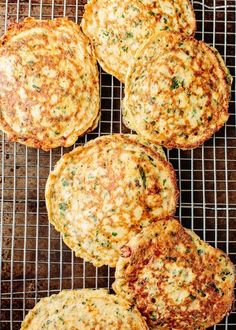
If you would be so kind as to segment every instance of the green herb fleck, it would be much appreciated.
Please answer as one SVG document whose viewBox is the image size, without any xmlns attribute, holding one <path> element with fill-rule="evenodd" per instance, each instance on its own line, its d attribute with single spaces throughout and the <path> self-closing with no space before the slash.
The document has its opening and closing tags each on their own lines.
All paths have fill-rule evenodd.
<svg viewBox="0 0 236 330">
<path fill-rule="evenodd" d="M 167 260 L 176 262 L 177 260 L 177 258 L 175 257 L 166 257 Z"/>
<path fill-rule="evenodd" d="M 149 15 L 154 16 L 155 16 L 155 13 L 153 11 L 149 10 L 148 13 Z"/>
<path fill-rule="evenodd" d="M 68 181 L 64 180 L 62 182 L 62 186 L 65 187 L 67 187 L 69 185 Z"/>
<path fill-rule="evenodd" d="M 156 165 L 153 158 L 150 156 L 148 156 L 149 159 L 151 164 L 152 164 L 153 167 L 156 167 Z"/>
<path fill-rule="evenodd" d="M 221 273 L 221 275 L 228 275 L 232 273 L 228 270 L 228 269 L 224 269 Z"/>
<path fill-rule="evenodd" d="M 175 77 L 172 78 L 171 90 L 174 90 L 180 87 L 181 85 L 183 88 L 184 80 L 181 81 L 177 79 L 176 75 Z"/>
<path fill-rule="evenodd" d="M 97 218 L 97 217 L 93 215 L 89 216 L 92 218 L 95 223 L 96 223 L 98 219 Z"/>
<path fill-rule="evenodd" d="M 141 23 L 141 20 L 137 20 L 139 21 L 136 21 L 133 23 L 136 28 L 137 26 L 141 25 L 142 21 Z"/>
<path fill-rule="evenodd" d="M 224 269 L 220 274 L 220 276 L 221 276 L 223 281 L 225 281 L 228 275 L 232 275 L 232 274 L 228 269 Z"/>
<path fill-rule="evenodd" d="M 133 38 L 133 33 L 131 32 L 127 32 L 126 34 L 128 38 Z"/>
<path fill-rule="evenodd" d="M 197 251 L 199 255 L 201 255 L 205 252 L 201 249 L 198 249 Z"/>
<path fill-rule="evenodd" d="M 157 318 L 156 314 L 152 313 L 150 317 L 152 319 L 150 320 L 156 321 L 157 319 Z"/>
<path fill-rule="evenodd" d="M 66 211 L 67 207 L 67 204 L 65 203 L 59 203 L 59 207 L 60 211 Z"/>
<path fill-rule="evenodd" d="M 173 77 L 172 80 L 171 90 L 173 90 L 179 88 L 179 82 L 176 77 Z"/>
<path fill-rule="evenodd" d="M 59 317 L 59 320 L 64 323 L 64 319 L 61 317 Z"/>
<path fill-rule="evenodd" d="M 190 294 L 189 297 L 193 302 L 196 298 L 194 295 Z"/>
<path fill-rule="evenodd" d="M 130 7 L 133 11 L 138 12 L 140 12 L 139 8 L 136 7 L 132 5 Z"/>
<path fill-rule="evenodd" d="M 208 121 L 211 121 L 212 120 L 212 116 L 210 116 L 212 115 L 208 116 Z"/>
<path fill-rule="evenodd" d="M 226 78 L 228 85 L 231 85 L 232 83 L 232 77 L 230 73 L 227 73 Z"/>
<path fill-rule="evenodd" d="M 40 87 L 38 87 L 38 86 L 34 84 L 31 86 L 39 92 L 40 91 Z"/>
<path fill-rule="evenodd" d="M 156 100 L 156 97 L 151 97 L 150 103 L 153 104 L 155 104 Z"/>
<path fill-rule="evenodd" d="M 164 17 L 163 20 L 166 25 L 168 21 L 166 17 Z"/>
<path fill-rule="evenodd" d="M 107 248 L 111 245 L 110 244 L 107 240 L 106 242 L 101 242 L 100 245 Z"/>
<path fill-rule="evenodd" d="M 143 181 L 143 186 L 145 190 L 146 188 L 146 177 L 144 169 L 140 166 L 138 166 L 138 167 L 142 181 Z"/>
<path fill-rule="evenodd" d="M 122 46 L 122 50 L 125 52 L 128 52 L 128 47 L 126 46 Z"/>
<path fill-rule="evenodd" d="M 117 233 L 116 232 L 112 232 L 112 236 L 117 236 Z"/>
<path fill-rule="evenodd" d="M 108 37 L 109 36 L 109 32 L 105 30 L 105 31 L 102 32 L 104 36 Z"/>
</svg>

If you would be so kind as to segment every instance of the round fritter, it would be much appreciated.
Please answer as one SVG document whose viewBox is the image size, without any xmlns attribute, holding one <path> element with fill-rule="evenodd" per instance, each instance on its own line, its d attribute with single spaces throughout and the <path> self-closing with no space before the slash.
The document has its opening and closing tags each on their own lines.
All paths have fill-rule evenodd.
<svg viewBox="0 0 236 330">
<path fill-rule="evenodd" d="M 124 82 L 128 66 L 132 61 L 137 50 L 142 43 L 156 31 L 167 30 L 172 30 L 185 33 L 189 35 L 193 35 L 196 27 L 194 12 L 189 0 L 128 0 L 91 0 L 86 6 L 81 25 L 85 34 L 89 37 L 95 49 L 96 56 L 100 64 L 105 71 L 117 77 L 120 81 Z"/>
<path fill-rule="evenodd" d="M 32 18 L 27 18 L 23 22 L 14 24 L 0 40 L 0 129 L 7 133 L 10 139 L 30 146 L 47 150 L 60 146 L 70 146 L 75 143 L 78 137 L 96 126 L 99 118 L 99 85 L 97 64 L 88 39 L 81 31 L 78 25 L 65 18 L 58 18 L 54 20 L 36 20 Z"/>
<path fill-rule="evenodd" d="M 212 247 L 203 241 L 193 232 L 182 227 L 178 220 L 173 219 L 165 221 L 159 221 L 146 228 L 122 248 L 115 275 L 116 280 L 113 287 L 117 294 L 136 304 L 142 315 L 146 317 L 147 322 L 151 329 L 182 330 L 205 329 L 221 321 L 231 309 L 234 299 L 235 269 L 228 256 L 218 249 Z"/>
<path fill-rule="evenodd" d="M 123 105 L 123 118 L 126 125 L 151 141 L 169 148 L 191 149 L 200 145 L 222 127 L 228 118 L 228 110 L 230 90 L 232 79 L 219 53 L 201 41 L 176 33 L 167 31 L 156 33 L 139 50 L 136 55 L 134 64 L 130 67 L 125 86 L 125 97 Z"/>
<path fill-rule="evenodd" d="M 79 330 L 93 329 L 100 330 L 116 330 L 120 329 L 127 330 L 147 330 L 146 323 L 138 311 L 138 310 L 131 308 L 127 302 L 117 296 L 108 294 L 106 290 L 101 289 L 99 290 L 82 289 L 80 290 L 64 290 L 57 294 L 41 299 L 36 305 L 28 314 L 22 323 L 21 330 L 37 330 L 41 329 L 50 330 L 70 330 L 68 329 Z"/>
<path fill-rule="evenodd" d="M 175 213 L 178 195 L 175 173 L 172 166 L 156 151 L 154 146 L 141 144 L 139 137 L 126 135 L 113 135 L 95 139 L 63 156 L 49 176 L 46 187 L 46 202 L 49 220 L 62 235 L 65 243 L 75 252 L 76 256 L 81 257 L 97 266 L 107 265 L 114 267 L 118 259 L 120 249 L 129 239 L 154 220 L 171 216 Z"/>
</svg>

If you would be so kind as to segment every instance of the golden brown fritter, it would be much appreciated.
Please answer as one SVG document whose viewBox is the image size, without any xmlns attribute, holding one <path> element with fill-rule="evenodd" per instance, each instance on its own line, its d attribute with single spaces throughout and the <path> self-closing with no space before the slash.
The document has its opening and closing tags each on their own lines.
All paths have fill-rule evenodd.
<svg viewBox="0 0 236 330">
<path fill-rule="evenodd" d="M 147 226 L 154 220 L 171 216 L 175 213 L 178 195 L 175 173 L 172 166 L 157 152 L 155 147 L 148 144 L 144 145 L 139 137 L 127 135 L 114 135 L 97 138 L 63 156 L 49 176 L 46 187 L 46 201 L 49 219 L 56 229 L 62 233 L 64 242 L 74 251 L 77 256 L 81 257 L 97 266 L 108 265 L 115 267 L 119 255 L 120 247 L 143 228 Z"/>
<path fill-rule="evenodd" d="M 202 42 L 182 34 L 171 32 L 159 32 L 152 36 L 137 52 L 134 63 L 129 69 L 125 87 L 125 97 L 123 105 L 123 118 L 127 126 L 152 142 L 169 148 L 192 149 L 202 144 L 224 125 L 228 118 L 228 110 L 230 90 L 232 79 L 223 61 L 218 52 Z"/>
<path fill-rule="evenodd" d="M 142 315 L 146 317 L 148 326 L 152 329 L 181 330 L 205 329 L 219 322 L 230 312 L 234 299 L 235 269 L 228 256 L 220 250 L 216 249 L 204 242 L 193 232 L 182 227 L 178 220 L 172 219 L 165 221 L 159 221 L 152 224 L 130 240 L 121 250 L 121 255 L 118 261 L 115 276 L 116 280 L 113 286 L 115 292 L 137 306 Z"/>
<path fill-rule="evenodd" d="M 38 20 L 31 18 L 27 18 L 23 22 L 14 24 L 0 40 L 0 128 L 9 136 L 10 140 L 19 142 L 30 146 L 47 150 L 61 146 L 68 147 L 75 143 L 78 137 L 84 134 L 89 130 L 96 127 L 99 116 L 99 86 L 97 64 L 88 40 L 81 31 L 78 25 L 65 18 L 59 18 L 52 20 Z"/>
</svg>

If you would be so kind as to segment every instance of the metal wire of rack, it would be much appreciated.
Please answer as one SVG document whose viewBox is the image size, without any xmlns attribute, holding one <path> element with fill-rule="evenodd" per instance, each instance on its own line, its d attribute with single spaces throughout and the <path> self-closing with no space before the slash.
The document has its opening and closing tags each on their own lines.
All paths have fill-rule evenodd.
<svg viewBox="0 0 236 330">
<path fill-rule="evenodd" d="M 93 288 L 104 287 L 110 288 L 114 278 L 114 270 L 108 267 L 96 268 L 78 258 L 64 245 L 60 236 L 48 223 L 44 199 L 44 187 L 49 172 L 64 152 L 68 152 L 71 148 L 54 150 L 48 153 L 30 148 L 14 143 L 9 143 L 2 133 L 0 148 L 1 167 L 0 238 L 0 329 L 20 329 L 20 323 L 28 311 L 40 298 L 59 291 L 63 289 L 89 287 Z M 167 152 L 168 157 L 174 166 L 179 178 L 180 197 L 178 215 L 185 226 L 192 229 L 205 240 L 214 246 L 221 248 L 229 254 L 233 262 L 236 263 L 236 111 L 235 96 L 236 84 L 234 80 L 230 105 L 230 118 L 226 126 L 202 147 L 191 151 L 176 150 Z M 223 56 L 234 78 L 236 65 L 236 0 L 202 0 L 193 2 L 197 20 L 197 38 L 202 39 L 216 47 Z M 79 23 L 82 17 L 85 0 L 28 0 L 0 0 L 0 33 L 4 32 L 11 21 L 18 21 L 28 16 L 40 18 L 50 18 L 66 16 Z M 122 132 L 127 132 L 121 121 L 120 102 L 123 96 L 123 87 L 115 78 L 105 74 L 100 68 L 102 118 L 97 129 L 79 140 L 76 145 L 80 144 L 101 135 Z M 218 329 L 236 329 L 236 312 L 233 311 L 231 315 L 213 328 Z"/>
</svg>

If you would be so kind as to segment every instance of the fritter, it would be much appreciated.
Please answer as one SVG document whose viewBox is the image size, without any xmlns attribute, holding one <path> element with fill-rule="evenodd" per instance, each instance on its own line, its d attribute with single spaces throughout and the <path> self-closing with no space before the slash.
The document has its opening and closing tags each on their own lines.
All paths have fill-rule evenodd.
<svg viewBox="0 0 236 330">
<path fill-rule="evenodd" d="M 49 220 L 62 235 L 65 243 L 75 252 L 76 256 L 81 257 L 97 266 L 108 265 L 115 267 L 121 246 L 142 229 L 158 219 L 167 218 L 175 213 L 178 195 L 175 172 L 171 164 L 167 161 L 156 151 L 156 147 L 150 144 L 144 145 L 138 136 L 122 135 L 116 135 L 99 137 L 63 156 L 49 176 L 46 186 L 46 202 Z"/>
<path fill-rule="evenodd" d="M 115 274 L 116 279 L 113 286 L 115 292 L 137 306 L 142 315 L 146 317 L 147 323 L 150 329 L 181 330 L 205 329 L 219 322 L 230 312 L 234 299 L 235 269 L 228 256 L 220 250 L 212 247 L 203 241 L 190 230 L 183 228 L 177 220 L 172 219 L 165 221 L 159 221 L 150 225 L 139 234 L 131 239 L 129 243 L 122 247 Z"/>
<path fill-rule="evenodd" d="M 100 113 L 99 85 L 97 64 L 89 40 L 81 31 L 78 25 L 65 18 L 59 18 L 52 20 L 39 20 L 28 18 L 22 22 L 13 24 L 0 40 L 0 129 L 4 131 L 12 141 L 17 141 L 31 147 L 40 148 L 47 150 L 61 146 L 67 147 L 73 145 L 79 136 L 96 127 Z"/>
<path fill-rule="evenodd" d="M 123 105 L 123 118 L 126 125 L 150 141 L 169 148 L 192 149 L 202 144 L 224 125 L 229 116 L 228 111 L 230 91 L 232 80 L 231 76 L 218 52 L 203 42 L 179 33 L 169 32 L 160 32 L 153 35 L 139 50 L 136 54 L 134 63 L 130 66 L 125 85 L 125 97 Z"/>
</svg>

